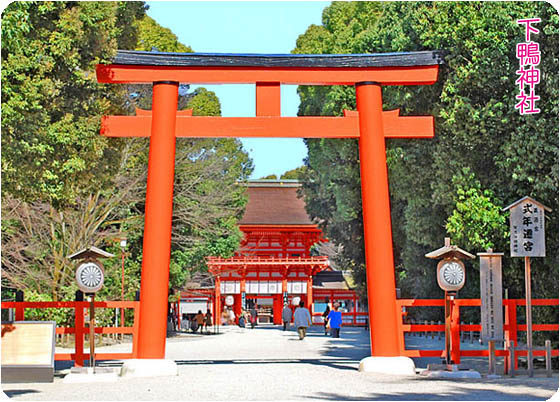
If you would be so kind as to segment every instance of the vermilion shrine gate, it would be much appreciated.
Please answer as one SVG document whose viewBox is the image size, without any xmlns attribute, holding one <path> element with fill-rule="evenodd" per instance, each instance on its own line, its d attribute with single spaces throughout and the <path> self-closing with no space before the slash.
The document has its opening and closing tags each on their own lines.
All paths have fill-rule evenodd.
<svg viewBox="0 0 560 402">
<path fill-rule="evenodd" d="M 231 258 L 207 257 L 207 264 L 211 277 L 202 275 L 191 282 L 179 293 L 179 300 L 174 307 L 179 321 L 198 310 L 212 308 L 215 319 L 228 322 L 228 314 L 221 314 L 224 307 L 232 310 L 238 318 L 243 311 L 254 308 L 257 312 L 259 322 L 266 323 L 282 324 L 282 311 L 284 302 L 293 307 L 299 300 L 303 300 L 311 312 L 315 323 L 323 324 L 324 304 L 338 302 L 344 308 L 343 325 L 365 325 L 365 317 L 355 292 L 349 285 L 341 271 L 334 270 L 327 255 L 323 255 L 328 243 L 317 224 L 310 219 L 305 209 L 305 202 L 297 194 L 302 185 L 296 180 L 250 180 L 240 184 L 245 187 L 248 199 L 242 219 L 237 224 L 244 236 L 237 251 Z M 317 245 L 316 252 L 311 252 L 312 245 Z"/>
<path fill-rule="evenodd" d="M 385 138 L 429 138 L 434 136 L 433 116 L 401 117 L 398 110 L 383 112 L 381 86 L 386 85 L 429 85 L 436 82 L 441 57 L 434 51 L 402 53 L 348 55 L 267 55 L 172 53 L 118 51 L 112 65 L 97 65 L 97 76 L 100 83 L 153 83 L 153 110 L 133 116 L 109 116 L 103 118 L 101 134 L 113 137 L 150 137 L 141 287 L 141 304 L 137 356 L 141 359 L 164 359 L 165 350 L 175 152 L 175 137 L 294 137 L 317 138 L 359 138 L 363 213 L 371 347 L 372 356 L 400 356 L 390 212 L 385 146 Z M 180 82 L 192 84 L 256 84 L 256 117 L 193 117 L 189 111 L 177 112 L 178 86 Z M 356 85 L 357 112 L 345 112 L 344 117 L 280 117 L 280 88 L 282 84 L 305 85 Z"/>
</svg>

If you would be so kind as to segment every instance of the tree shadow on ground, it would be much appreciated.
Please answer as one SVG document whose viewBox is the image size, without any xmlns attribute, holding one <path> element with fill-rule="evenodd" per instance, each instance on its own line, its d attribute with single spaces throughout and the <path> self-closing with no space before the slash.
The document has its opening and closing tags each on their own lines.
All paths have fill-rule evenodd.
<svg viewBox="0 0 560 402">
<path fill-rule="evenodd" d="M 459 400 L 466 401 L 537 401 L 548 400 L 557 390 L 549 388 L 550 396 L 544 397 L 525 392 L 506 392 L 485 388 L 483 384 L 478 384 L 480 389 L 474 389 L 457 385 L 452 386 L 454 390 L 437 394 L 433 393 L 410 392 L 384 393 L 375 393 L 362 397 L 350 396 L 340 393 L 330 393 L 322 392 L 311 395 L 303 396 L 307 399 L 334 401 L 344 400 L 363 401 L 380 401 L 384 400 L 399 401 L 432 401 L 436 400 L 441 401 Z M 514 389 L 519 385 L 511 385 Z"/>
</svg>

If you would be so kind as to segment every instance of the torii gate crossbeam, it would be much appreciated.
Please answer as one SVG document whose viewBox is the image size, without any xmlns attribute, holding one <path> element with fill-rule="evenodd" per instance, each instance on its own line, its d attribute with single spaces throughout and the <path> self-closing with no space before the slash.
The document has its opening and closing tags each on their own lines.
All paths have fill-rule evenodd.
<svg viewBox="0 0 560 402">
<path fill-rule="evenodd" d="M 389 198 L 385 146 L 385 138 L 430 138 L 434 133 L 432 116 L 400 117 L 398 111 L 382 112 L 381 85 L 428 85 L 437 81 L 438 65 L 443 62 L 438 53 L 431 51 L 400 53 L 349 55 L 260 55 L 173 53 L 119 51 L 112 64 L 97 66 L 98 81 L 104 83 L 153 83 L 153 111 L 137 111 L 137 116 L 105 116 L 102 122 L 102 135 L 114 137 L 137 136 L 150 136 L 141 286 L 141 303 L 138 348 L 138 359 L 162 359 L 165 354 L 165 348 L 175 149 L 175 137 L 294 137 L 317 138 L 359 138 L 362 192 L 371 349 L 372 356 L 399 356 L 395 283 Z M 256 85 L 256 118 L 193 117 L 190 111 L 177 111 L 178 82 L 193 84 L 239 83 Z M 346 111 L 344 117 L 280 117 L 280 84 L 315 85 L 356 85 L 357 112 Z"/>
</svg>

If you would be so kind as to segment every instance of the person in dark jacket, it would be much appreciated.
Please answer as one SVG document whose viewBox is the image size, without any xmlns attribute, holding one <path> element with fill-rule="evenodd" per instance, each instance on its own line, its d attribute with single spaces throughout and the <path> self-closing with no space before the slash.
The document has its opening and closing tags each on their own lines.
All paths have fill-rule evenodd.
<svg viewBox="0 0 560 402">
<path fill-rule="evenodd" d="M 292 311 L 288 305 L 288 303 L 284 303 L 284 307 L 282 311 L 283 331 L 286 331 L 291 321 L 292 317 Z"/>
</svg>

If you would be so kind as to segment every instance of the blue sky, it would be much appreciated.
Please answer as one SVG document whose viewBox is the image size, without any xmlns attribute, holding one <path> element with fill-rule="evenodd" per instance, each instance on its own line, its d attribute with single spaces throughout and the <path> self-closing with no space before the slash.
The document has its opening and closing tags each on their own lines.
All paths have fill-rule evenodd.
<svg viewBox="0 0 560 402">
<path fill-rule="evenodd" d="M 297 38 L 312 24 L 321 25 L 322 10 L 331 2 L 319 1 L 283 1 L 279 2 L 257 1 L 238 2 L 234 1 L 177 2 L 149 1 L 148 15 L 153 18 L 161 25 L 172 30 L 182 43 L 191 47 L 195 52 L 210 53 L 289 53 L 295 46 Z M 242 139 L 243 144 L 253 160 L 255 167 L 252 178 L 259 178 L 273 173 L 279 175 L 303 164 L 303 158 L 308 154 L 302 139 L 264 139 Z M 253 85 L 207 85 L 206 88 L 216 92 L 221 102 L 223 116 L 232 117 L 255 116 L 255 89 Z M 299 102 L 295 86 L 282 86 L 282 116 L 296 116 Z"/>
</svg>

